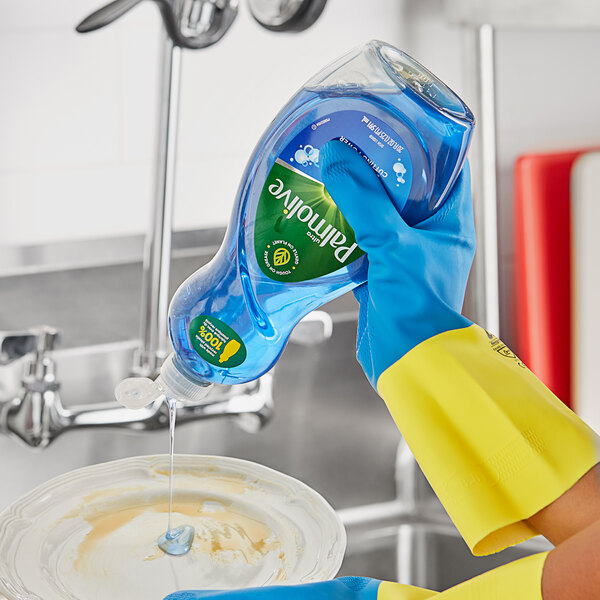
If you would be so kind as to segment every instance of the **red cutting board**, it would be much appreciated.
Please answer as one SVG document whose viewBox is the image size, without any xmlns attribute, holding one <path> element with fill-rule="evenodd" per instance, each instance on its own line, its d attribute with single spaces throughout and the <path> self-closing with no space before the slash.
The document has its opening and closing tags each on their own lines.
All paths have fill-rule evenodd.
<svg viewBox="0 0 600 600">
<path fill-rule="evenodd" d="M 515 260 L 515 305 L 517 353 L 526 365 L 568 406 L 572 406 L 571 382 L 571 243 L 570 184 L 571 171 L 574 161 L 589 149 L 556 153 L 523 155 L 517 161 L 515 168 L 514 240 Z"/>
</svg>

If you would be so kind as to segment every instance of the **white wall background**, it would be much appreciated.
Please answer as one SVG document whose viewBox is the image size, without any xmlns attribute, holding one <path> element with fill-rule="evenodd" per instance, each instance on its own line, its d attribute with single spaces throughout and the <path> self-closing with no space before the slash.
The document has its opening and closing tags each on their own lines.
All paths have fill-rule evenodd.
<svg viewBox="0 0 600 600">
<path fill-rule="evenodd" d="M 595 65 L 600 52 L 600 31 L 520 30 L 499 30 L 496 36 L 498 178 L 501 335 L 506 342 L 514 346 L 514 304 L 512 279 L 514 274 L 513 229 L 513 168 L 517 157 L 527 152 L 547 152 L 600 146 L 600 73 Z M 425 0 L 420 2 L 405 0 L 400 34 L 401 46 L 442 77 L 469 102 L 470 85 L 465 65 L 473 58 L 464 55 L 471 50 L 462 31 L 443 22 L 443 0 Z M 573 3 L 573 10 L 577 10 L 577 3 Z"/>
<path fill-rule="evenodd" d="M 82 36 L 73 31 L 78 21 L 102 4 L 104 0 L 0 0 L 0 140 L 0 243 L 24 245 L 57 240 L 99 237 L 145 231 L 153 192 L 157 94 L 161 25 L 156 5 L 146 1 L 109 27 Z M 175 229 L 192 229 L 227 222 L 240 177 L 252 148 L 273 117 L 299 86 L 325 64 L 361 42 L 376 37 L 398 43 L 401 4 L 387 0 L 372 0 L 366 12 L 361 0 L 332 0 L 317 25 L 303 34 L 279 35 L 266 31 L 253 21 L 243 1 L 238 19 L 221 43 L 205 50 L 184 52 L 183 59 L 175 221 Z"/>
<path fill-rule="evenodd" d="M 74 24 L 102 4 L 102 0 L 0 0 L 0 244 L 23 245 L 59 240 L 102 237 L 145 232 L 152 194 L 160 24 L 157 7 L 146 1 L 110 27 L 84 36 L 74 33 Z M 466 94 L 464 45 L 461 31 L 443 23 L 442 0 L 329 0 L 323 17 L 312 29 L 297 35 L 272 34 L 253 22 L 243 1 L 241 14 L 225 39 L 211 49 L 184 52 L 175 219 L 175 229 L 192 229 L 226 223 L 241 174 L 253 146 L 276 112 L 304 81 L 325 64 L 353 46 L 373 37 L 384 39 L 412 53 L 461 94 Z M 524 152 L 596 145 L 600 142 L 600 77 L 594 63 L 600 54 L 600 32 L 520 32 L 498 33 L 498 94 L 501 282 L 504 337 L 510 340 L 512 254 L 512 171 L 515 158 Z"/>
</svg>

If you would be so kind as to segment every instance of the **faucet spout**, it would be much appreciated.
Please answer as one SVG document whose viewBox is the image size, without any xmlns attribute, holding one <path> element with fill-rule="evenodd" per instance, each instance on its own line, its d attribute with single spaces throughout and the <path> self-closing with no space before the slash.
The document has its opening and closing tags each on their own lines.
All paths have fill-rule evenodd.
<svg viewBox="0 0 600 600">
<path fill-rule="evenodd" d="M 168 406 L 161 398 L 141 409 L 135 410 L 125 408 L 115 402 L 81 405 L 66 409 L 62 404 L 58 390 L 35 391 L 25 390 L 22 395 L 0 405 L 0 431 L 13 435 L 31 447 L 44 448 L 65 431 L 83 428 L 96 428 L 127 429 L 133 431 L 151 431 L 168 428 L 169 424 Z M 258 432 L 270 419 L 273 412 L 273 374 L 267 374 L 254 382 L 237 386 L 215 386 L 201 403 L 180 403 L 177 408 L 177 425 L 194 421 L 222 417 L 233 418 L 239 427 L 249 432 Z"/>
<path fill-rule="evenodd" d="M 0 401 L 0 432 L 12 435 L 31 447 L 44 448 L 65 431 L 83 428 L 113 428 L 137 431 L 151 431 L 169 427 L 168 407 L 161 397 L 142 409 L 134 410 L 125 408 L 116 402 L 108 402 L 64 407 L 60 394 L 60 386 L 56 378 L 55 360 L 50 355 L 58 335 L 56 329 L 41 327 L 26 332 L 0 333 L 0 350 L 3 354 L 5 365 L 29 353 L 32 357 L 26 362 L 20 390 L 16 397 Z M 177 424 L 198 420 L 221 417 L 233 418 L 242 429 L 255 433 L 268 422 L 273 413 L 273 376 L 270 372 L 253 382 L 234 386 L 214 385 L 202 400 L 178 403 Z"/>
<path fill-rule="evenodd" d="M 237 386 L 214 386 L 205 398 L 199 402 L 177 403 L 177 424 L 195 421 L 220 417 L 234 417 L 240 426 L 247 431 L 257 431 L 268 422 L 272 415 L 273 407 L 273 375 L 267 374 L 254 382 Z M 169 424 L 168 407 L 162 399 L 158 399 L 144 408 L 134 410 L 125 408 L 115 402 L 76 406 L 66 411 L 67 429 L 80 428 L 122 428 L 137 431 L 149 431 L 166 428 Z"/>
</svg>

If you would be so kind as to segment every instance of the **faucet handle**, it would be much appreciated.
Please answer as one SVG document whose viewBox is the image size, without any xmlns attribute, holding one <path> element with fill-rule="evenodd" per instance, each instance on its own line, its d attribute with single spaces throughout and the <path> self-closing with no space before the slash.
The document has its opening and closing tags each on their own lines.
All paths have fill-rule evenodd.
<svg viewBox="0 0 600 600">
<path fill-rule="evenodd" d="M 45 325 L 31 327 L 30 331 L 34 338 L 35 342 L 35 346 L 34 350 L 38 355 L 42 355 L 55 349 L 55 345 L 59 343 L 60 339 L 60 331 L 56 328 Z"/>
<path fill-rule="evenodd" d="M 34 353 L 41 355 L 53 350 L 55 345 L 59 339 L 59 330 L 55 328 L 47 326 L 39 326 L 22 331 L 16 331 L 0 332 L 0 366 L 7 365 L 24 356 L 30 353 Z"/>
<path fill-rule="evenodd" d="M 95 11 L 78 24 L 75 30 L 79 33 L 85 33 L 93 31 L 103 27 L 111 23 L 120 17 L 142 1 L 140 0 L 115 0 Z"/>
<path fill-rule="evenodd" d="M 159 8 L 166 30 L 175 45 L 183 48 L 196 49 L 207 47 L 219 41 L 227 31 L 237 16 L 239 0 L 154 0 Z M 114 0 L 92 13 L 77 25 L 76 31 L 80 33 L 87 33 L 108 25 L 139 4 L 143 0 Z"/>
</svg>

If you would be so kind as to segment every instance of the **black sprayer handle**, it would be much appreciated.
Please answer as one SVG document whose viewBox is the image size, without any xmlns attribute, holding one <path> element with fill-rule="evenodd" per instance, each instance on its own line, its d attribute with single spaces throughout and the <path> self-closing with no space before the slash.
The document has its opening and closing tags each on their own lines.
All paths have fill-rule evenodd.
<svg viewBox="0 0 600 600">
<path fill-rule="evenodd" d="M 120 17 L 141 2 L 143 0 L 114 0 L 91 14 L 77 25 L 76 31 L 80 33 L 87 33 L 101 28 L 111 23 Z"/>
<path fill-rule="evenodd" d="M 199 49 L 207 47 L 219 41 L 232 24 L 237 14 L 239 0 L 154 0 L 160 10 L 163 22 L 168 34 L 176 46 L 191 49 Z M 108 25 L 141 2 L 143 0 L 115 0 L 86 17 L 75 29 L 80 33 L 86 33 Z M 202 9 L 207 4 L 212 10 L 210 22 L 205 23 L 201 20 L 205 12 L 196 8 Z"/>
</svg>

